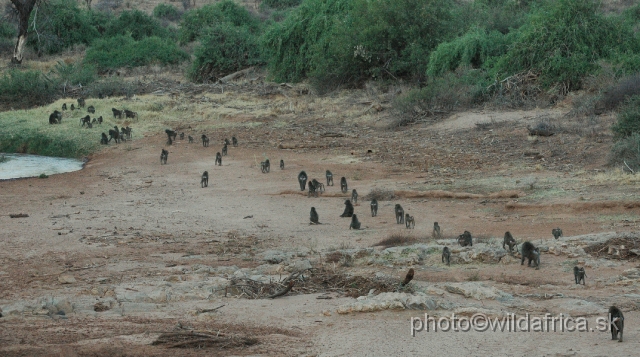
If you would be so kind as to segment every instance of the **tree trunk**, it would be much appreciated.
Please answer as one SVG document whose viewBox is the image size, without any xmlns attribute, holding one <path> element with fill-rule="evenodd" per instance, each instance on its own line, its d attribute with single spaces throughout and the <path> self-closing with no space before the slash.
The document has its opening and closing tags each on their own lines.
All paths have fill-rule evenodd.
<svg viewBox="0 0 640 357">
<path fill-rule="evenodd" d="M 11 62 L 15 64 L 21 64 L 23 59 L 25 44 L 26 46 L 30 15 L 36 4 L 38 0 L 11 0 L 19 15 L 19 28 L 18 37 Z"/>
</svg>

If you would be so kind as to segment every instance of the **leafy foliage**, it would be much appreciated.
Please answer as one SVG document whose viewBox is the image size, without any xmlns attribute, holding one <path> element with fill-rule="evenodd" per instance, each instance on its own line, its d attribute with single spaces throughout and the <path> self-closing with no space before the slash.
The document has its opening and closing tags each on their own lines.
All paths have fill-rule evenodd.
<svg viewBox="0 0 640 357">
<path fill-rule="evenodd" d="M 55 97 L 57 83 L 53 80 L 48 78 L 39 71 L 27 70 L 29 71 L 22 71 L 15 69 L 11 69 L 0 77 L 0 102 L 5 103 L 13 103 L 22 106 L 37 105 L 47 103 Z"/>
<path fill-rule="evenodd" d="M 627 137 L 636 134 L 640 134 L 640 95 L 635 95 L 627 99 L 618 112 L 617 122 L 612 127 L 612 129 L 618 138 Z"/>
<path fill-rule="evenodd" d="M 283 9 L 298 6 L 303 1 L 301 0 L 263 0 L 261 4 L 269 7 L 275 9 Z"/>
<path fill-rule="evenodd" d="M 169 4 L 161 3 L 156 6 L 153 11 L 153 15 L 157 18 L 166 19 L 172 21 L 176 21 L 181 18 L 182 14 L 177 8 Z"/>
<path fill-rule="evenodd" d="M 105 37 L 112 37 L 120 35 L 125 35 L 129 34 L 134 40 L 139 41 L 147 37 L 172 38 L 173 34 L 161 25 L 161 23 L 156 19 L 139 10 L 123 11 L 118 18 L 110 22 L 104 34 Z"/>
<path fill-rule="evenodd" d="M 180 32 L 179 39 L 182 44 L 191 42 L 199 38 L 205 28 L 215 26 L 223 22 L 228 22 L 236 26 L 240 26 L 247 27 L 251 33 L 257 34 L 260 28 L 260 24 L 257 18 L 253 16 L 243 7 L 230 0 L 224 0 L 219 3 L 211 5 L 206 5 L 201 8 L 192 10 L 185 14 L 180 24 Z"/>
<path fill-rule="evenodd" d="M 636 171 L 640 170 L 640 133 L 636 132 L 617 141 L 614 145 L 611 152 L 610 162 L 616 164 L 626 164 L 632 169 Z"/>
</svg>

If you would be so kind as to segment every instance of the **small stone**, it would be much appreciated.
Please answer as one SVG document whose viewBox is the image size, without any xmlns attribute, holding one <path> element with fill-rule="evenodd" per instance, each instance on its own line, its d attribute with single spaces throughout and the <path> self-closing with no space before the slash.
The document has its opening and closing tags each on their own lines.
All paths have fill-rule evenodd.
<svg viewBox="0 0 640 357">
<path fill-rule="evenodd" d="M 72 284 L 76 282 L 76 280 L 73 276 L 69 275 L 61 275 L 58 277 L 58 281 L 62 284 Z"/>
<path fill-rule="evenodd" d="M 94 305 L 94 311 L 99 312 L 107 311 L 110 310 L 110 306 L 107 305 L 101 302 L 99 302 Z"/>
</svg>

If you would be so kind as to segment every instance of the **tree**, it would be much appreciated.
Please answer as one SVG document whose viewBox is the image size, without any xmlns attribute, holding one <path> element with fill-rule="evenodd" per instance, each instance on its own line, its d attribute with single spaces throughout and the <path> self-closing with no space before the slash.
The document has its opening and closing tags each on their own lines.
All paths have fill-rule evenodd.
<svg viewBox="0 0 640 357">
<path fill-rule="evenodd" d="M 27 40 L 30 15 L 40 0 L 10 0 L 18 13 L 19 26 L 18 29 L 18 37 L 11 62 L 15 64 L 21 64 L 23 59 L 24 50 Z"/>
</svg>

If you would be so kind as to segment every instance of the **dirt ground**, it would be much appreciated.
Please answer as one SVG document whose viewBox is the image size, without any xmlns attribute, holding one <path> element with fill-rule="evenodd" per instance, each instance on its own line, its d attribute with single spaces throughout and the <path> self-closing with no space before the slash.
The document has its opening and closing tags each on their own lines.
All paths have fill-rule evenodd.
<svg viewBox="0 0 640 357">
<path fill-rule="evenodd" d="M 273 116 L 227 115 L 218 130 L 202 130 L 186 121 L 172 126 L 197 138 L 204 132 L 212 139 L 210 148 L 182 139 L 167 147 L 165 135 L 159 133 L 108 147 L 92 156 L 83 170 L 42 179 L 34 178 L 0 182 L 0 310 L 0 353 L 4 356 L 209 356 L 213 355 L 328 356 L 452 355 L 485 356 L 599 356 L 636 354 L 640 341 L 638 276 L 628 275 L 639 268 L 638 261 L 543 252 L 539 271 L 519 264 L 519 258 L 506 258 L 497 263 L 441 264 L 439 251 L 420 260 L 342 264 L 326 259 L 330 253 L 368 248 L 393 234 L 408 235 L 423 243 L 431 242 L 433 222 L 439 222 L 449 246 L 456 246 L 454 238 L 466 230 L 497 249 L 506 230 L 512 232 L 518 243 L 528 240 L 542 247 L 553 242 L 551 228 L 562 227 L 565 238 L 594 233 L 637 232 L 640 212 L 638 179 L 606 164 L 611 138 L 606 129 L 612 118 L 605 116 L 594 121 L 564 118 L 567 108 L 560 105 L 554 109 L 513 112 L 476 111 L 396 129 L 387 129 L 393 118 L 388 110 L 360 118 L 340 115 L 340 108 L 319 108 Z M 286 296 L 267 300 L 229 294 L 210 288 L 217 279 L 254 275 L 284 280 L 294 261 L 307 261 L 316 269 L 366 277 L 385 276 L 400 282 L 410 267 L 415 268 L 413 290 L 433 293 L 462 307 L 477 306 L 505 313 L 571 313 L 591 319 L 605 315 L 609 305 L 616 304 L 626 313 L 625 343 L 616 343 L 607 332 L 583 333 L 446 332 L 410 334 L 410 318 L 423 316 L 425 311 L 396 309 L 364 313 L 337 314 L 338 307 L 357 301 L 334 290 L 312 292 L 294 287 Z M 355 210 L 364 229 L 349 230 L 350 219 L 339 217 L 350 194 L 341 194 L 338 183 L 315 199 L 300 191 L 296 178 L 301 170 L 323 183 L 326 169 L 333 171 L 336 184 L 343 175 L 360 194 Z M 518 304 L 470 298 L 445 292 L 445 283 L 477 282 L 517 298 Z M 526 127 L 544 119 L 557 124 L 558 134 L 545 138 L 528 138 Z M 378 217 L 371 217 L 366 195 L 375 189 L 394 191 L 395 199 L 381 200 Z M 392 207 L 399 202 L 416 220 L 415 231 L 396 224 Z M 215 154 L 232 134 L 240 141 L 222 160 L 222 166 L 214 166 Z M 573 264 L 586 266 L 588 279 L 585 287 L 573 284 Z M 269 264 L 264 257 L 269 250 L 294 254 L 280 263 Z M 205 333 L 200 344 L 180 345 L 179 335 Z M 309 211 L 314 206 L 323 225 L 309 225 Z M 276 106 L 290 99 L 275 95 L 263 100 Z M 168 165 L 159 164 L 160 148 L 169 149 Z M 261 173 L 258 163 L 269 157 L 271 173 Z M 200 188 L 200 174 L 209 171 L 209 188 Z M 172 334 L 172 343 L 154 344 L 162 334 Z M 427 313 L 448 317 L 452 311 L 436 309 Z M 303 97 L 295 100 L 298 107 L 316 100 Z M 580 313 L 580 305 L 604 308 Z M 9 218 L 14 213 L 27 213 L 27 218 Z M 285 161 L 284 171 L 277 166 L 280 159 Z"/>
</svg>

